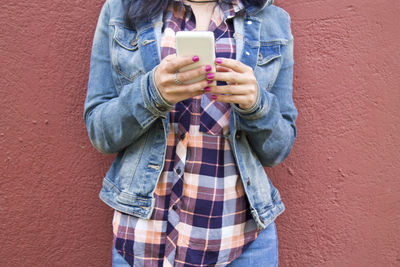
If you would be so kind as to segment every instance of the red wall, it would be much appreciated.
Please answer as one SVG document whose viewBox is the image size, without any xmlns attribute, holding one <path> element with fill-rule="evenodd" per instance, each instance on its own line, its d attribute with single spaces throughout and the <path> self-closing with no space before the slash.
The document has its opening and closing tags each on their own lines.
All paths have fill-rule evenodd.
<svg viewBox="0 0 400 267">
<path fill-rule="evenodd" d="M 399 24 L 400 2 L 391 0 L 370 1 L 360 0 L 302 0 L 275 1 L 291 14 L 295 41 L 295 102 L 299 110 L 298 128 L 299 134 L 292 153 L 284 163 L 269 171 L 273 181 L 280 191 L 287 209 L 276 221 L 279 235 L 280 266 L 400 266 L 400 184 L 399 175 L 400 125 Z M 35 1 L 22 0 L 18 1 L 4 0 L 0 5 L 0 169 L 0 228 L 1 237 L 0 266 L 111 266 L 112 227 L 112 211 L 98 197 L 102 179 L 112 159 L 99 153 L 90 145 L 83 122 L 83 103 L 85 98 L 92 38 L 102 0 L 76 1 L 47 0 Z"/>
</svg>

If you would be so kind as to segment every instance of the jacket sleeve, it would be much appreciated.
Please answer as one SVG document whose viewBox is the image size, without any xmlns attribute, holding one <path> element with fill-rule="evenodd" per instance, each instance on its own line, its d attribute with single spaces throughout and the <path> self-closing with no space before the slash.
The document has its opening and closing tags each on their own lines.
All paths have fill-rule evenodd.
<svg viewBox="0 0 400 267">
<path fill-rule="evenodd" d="M 257 155 L 259 159 L 264 166 L 274 166 L 280 163 L 289 155 L 296 137 L 296 128 L 295 121 L 298 114 L 292 98 L 293 84 L 293 67 L 294 63 L 293 56 L 293 39 L 292 34 L 288 44 L 282 47 L 281 66 L 274 84 L 269 92 L 264 88 L 259 88 L 259 96 L 257 102 L 257 106 L 249 112 L 240 109 L 234 105 L 234 114 L 236 117 L 237 129 L 245 132 L 248 140 L 253 150 Z"/>
<path fill-rule="evenodd" d="M 167 112 L 173 107 L 163 100 L 155 86 L 154 79 L 154 70 L 139 76 L 135 81 L 126 85 L 117 93 L 113 79 L 113 70 L 110 53 L 110 46 L 112 39 L 112 27 L 109 26 L 110 11 L 107 0 L 102 8 L 97 24 L 94 36 L 91 55 L 89 78 L 87 94 L 84 109 L 84 120 L 91 142 L 97 150 L 103 153 L 114 153 L 121 150 L 133 142 L 148 129 L 150 125 L 160 117 L 166 117 Z"/>
</svg>

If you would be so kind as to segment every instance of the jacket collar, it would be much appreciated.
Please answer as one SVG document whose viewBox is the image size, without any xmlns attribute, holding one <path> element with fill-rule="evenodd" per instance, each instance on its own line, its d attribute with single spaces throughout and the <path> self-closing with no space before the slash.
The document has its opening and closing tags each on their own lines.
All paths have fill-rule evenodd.
<svg viewBox="0 0 400 267">
<path fill-rule="evenodd" d="M 247 14 L 252 16 L 256 14 L 274 3 L 274 0 L 266 0 L 266 1 L 262 7 L 251 6 L 247 7 Z M 153 24 L 161 23 L 162 25 L 162 18 L 163 12 L 160 12 L 160 14 L 150 21 L 144 21 L 143 23 L 139 23 L 139 25 L 137 25 L 137 29 L 146 28 L 151 25 Z"/>
</svg>

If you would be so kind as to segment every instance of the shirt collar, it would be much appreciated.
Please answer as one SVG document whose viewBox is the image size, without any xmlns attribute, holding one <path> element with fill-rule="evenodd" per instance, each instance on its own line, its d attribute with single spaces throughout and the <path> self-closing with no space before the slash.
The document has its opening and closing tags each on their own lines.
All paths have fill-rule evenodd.
<svg viewBox="0 0 400 267">
<path fill-rule="evenodd" d="M 243 10 L 244 10 L 244 6 L 241 0 L 235 0 L 237 1 L 232 1 L 234 2 L 230 4 L 226 3 L 223 2 L 219 4 L 220 8 L 224 15 L 224 20 L 226 20 L 234 17 L 235 15 Z"/>
</svg>

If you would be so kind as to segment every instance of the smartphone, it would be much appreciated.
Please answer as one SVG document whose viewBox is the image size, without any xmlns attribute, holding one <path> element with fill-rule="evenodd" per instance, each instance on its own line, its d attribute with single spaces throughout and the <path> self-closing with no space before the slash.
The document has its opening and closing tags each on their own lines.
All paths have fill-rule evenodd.
<svg viewBox="0 0 400 267">
<path fill-rule="evenodd" d="M 215 72 L 215 50 L 214 33 L 210 31 L 178 31 L 176 34 L 176 52 L 177 56 L 192 56 L 196 55 L 199 56 L 199 61 L 184 67 L 179 70 L 180 72 L 188 70 L 203 65 L 210 65 L 212 68 L 212 72 Z M 205 79 L 205 75 L 203 75 L 189 81 L 186 81 L 183 83 L 188 84 L 199 81 Z M 215 85 L 215 81 L 211 84 L 211 85 Z"/>
</svg>

